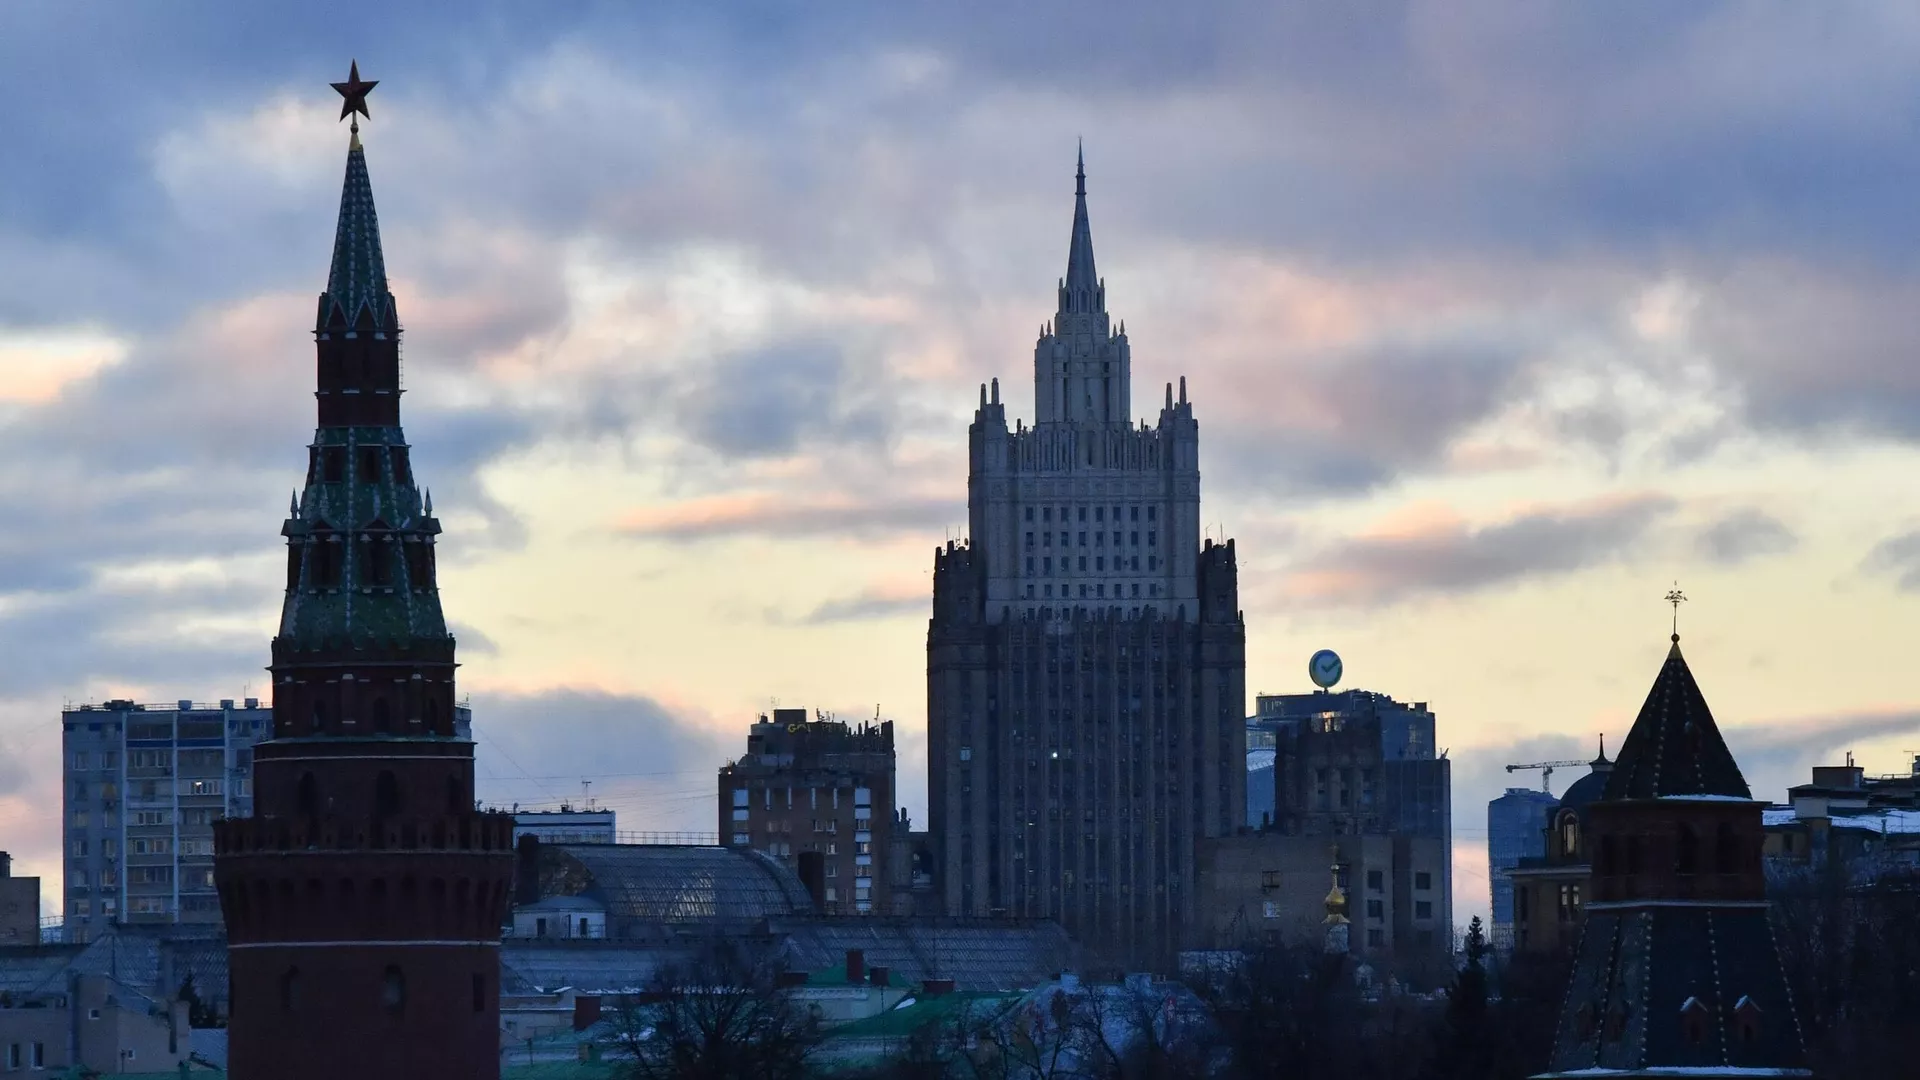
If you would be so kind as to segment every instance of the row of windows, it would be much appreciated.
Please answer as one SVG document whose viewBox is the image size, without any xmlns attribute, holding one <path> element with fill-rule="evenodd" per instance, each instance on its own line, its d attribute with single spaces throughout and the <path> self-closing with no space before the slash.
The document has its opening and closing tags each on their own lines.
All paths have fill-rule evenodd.
<svg viewBox="0 0 1920 1080">
<path fill-rule="evenodd" d="M 1115 582 L 1109 595 L 1105 583 L 1079 584 L 1079 598 L 1104 598 L 1121 599 L 1127 596 L 1123 584 Z M 1070 585 L 1063 583 L 1058 588 L 1058 598 L 1065 599 L 1071 596 Z M 1131 583 L 1131 598 L 1141 598 L 1143 594 L 1141 583 Z M 1159 583 L 1150 583 L 1146 595 L 1151 598 L 1160 596 Z M 1055 597 L 1055 586 L 1049 583 L 1044 586 L 1043 598 L 1050 599 Z M 1025 599 L 1036 599 L 1035 585 L 1029 582 L 1025 588 Z M 1139 609 L 1135 609 L 1131 617 L 1137 617 Z M 1067 617 L 1064 608 L 1061 613 L 1062 618 Z"/>
<path fill-rule="evenodd" d="M 357 447 L 357 479 L 362 483 L 377 483 L 380 479 L 383 459 L 391 458 L 395 483 L 404 485 L 411 482 L 407 447 L 403 445 L 391 447 L 363 445 Z M 336 483 L 345 482 L 348 448 L 343 446 L 310 447 L 309 483 L 319 482 Z"/>
<path fill-rule="evenodd" d="M 1092 520 L 1097 523 L 1107 520 L 1107 506 L 1092 507 Z M 1136 505 L 1126 508 L 1127 519 L 1136 522 L 1142 520 L 1142 508 Z M 1040 520 L 1044 522 L 1054 521 L 1054 507 L 1040 507 Z M 1145 521 L 1152 522 L 1156 520 L 1157 507 L 1150 505 L 1145 508 Z M 1122 507 L 1114 505 L 1111 509 L 1111 521 L 1117 523 L 1122 521 Z M 1071 507 L 1060 507 L 1058 520 L 1064 523 L 1070 520 Z M 1081 505 L 1078 510 L 1078 521 L 1086 523 L 1089 519 L 1089 508 Z M 1024 511 L 1024 521 L 1031 522 L 1035 521 L 1035 507 L 1027 506 Z"/>
<path fill-rule="evenodd" d="M 311 533 L 307 544 L 291 543 L 288 550 L 287 589 L 299 587 L 303 553 L 311 547 L 311 558 L 307 559 L 307 587 L 311 589 L 337 588 L 342 582 L 346 546 L 340 542 L 338 533 L 322 522 Z M 396 538 L 390 533 L 376 531 L 362 537 L 356 545 L 360 585 L 382 587 L 394 584 L 395 561 L 393 548 Z M 402 542 L 400 546 L 409 587 L 415 590 L 432 589 L 435 569 L 434 547 L 430 540 L 420 539 L 414 542 Z M 376 523 L 369 529 L 384 530 L 384 525 Z"/>
<path fill-rule="evenodd" d="M 1053 574 L 1055 570 L 1053 556 L 1041 556 L 1037 565 L 1035 556 L 1025 556 L 1025 574 L 1030 577 L 1040 574 Z M 1115 556 L 1112 560 L 1112 570 L 1116 572 L 1141 571 L 1140 556 L 1127 557 Z M 1062 574 L 1073 572 L 1075 568 L 1067 555 L 1059 558 L 1058 572 Z M 1106 556 L 1094 556 L 1093 571 L 1105 573 L 1108 569 Z M 1158 556 L 1148 555 L 1146 568 L 1148 572 L 1158 572 Z M 1077 562 L 1077 572 L 1088 572 L 1088 556 L 1079 556 Z"/>
<path fill-rule="evenodd" d="M 872 803 L 872 792 L 870 787 L 854 787 L 851 802 L 854 807 L 870 807 Z M 735 809 L 748 808 L 750 800 L 750 790 L 744 787 L 733 789 L 732 804 Z M 820 787 L 813 786 L 806 788 L 809 809 L 820 809 Z M 771 810 L 775 808 L 774 787 L 762 787 L 764 809 Z M 827 787 L 832 809 L 839 809 L 841 801 L 841 787 Z M 785 808 L 790 810 L 794 808 L 794 787 L 787 786 L 784 794 Z"/>
<path fill-rule="evenodd" d="M 1091 534 L 1093 539 L 1092 547 L 1107 547 L 1106 537 L 1112 536 L 1111 546 L 1118 547 L 1123 546 L 1123 537 L 1127 537 L 1129 546 L 1139 547 L 1141 534 L 1138 530 L 1123 531 L 1115 530 L 1110 533 L 1106 531 L 1095 531 Z M 1039 534 L 1042 547 L 1053 548 L 1055 532 L 1047 531 Z M 1071 541 L 1073 534 L 1067 531 L 1059 531 L 1059 547 L 1075 546 Z M 1146 533 L 1146 547 L 1157 547 L 1157 532 L 1149 529 Z M 1088 547 L 1089 532 L 1083 530 L 1078 532 L 1078 547 Z M 1025 547 L 1032 550 L 1035 546 L 1035 533 L 1028 530 L 1025 534 Z"/>
</svg>

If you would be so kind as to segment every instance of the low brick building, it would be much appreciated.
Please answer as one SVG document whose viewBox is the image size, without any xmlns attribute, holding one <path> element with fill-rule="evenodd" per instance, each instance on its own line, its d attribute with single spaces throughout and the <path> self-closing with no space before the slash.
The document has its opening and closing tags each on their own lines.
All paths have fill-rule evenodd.
<svg viewBox="0 0 1920 1080">
<path fill-rule="evenodd" d="M 776 709 L 751 726 L 746 754 L 722 767 L 718 775 L 719 837 L 725 847 L 763 852 L 807 877 L 812 860 L 801 860 L 803 853 L 818 854 L 820 881 L 807 880 L 825 914 L 884 914 L 891 910 L 892 881 L 888 869 L 894 823 L 895 753 L 891 721 L 850 725 L 823 715 L 812 720 L 805 709 Z"/>
</svg>

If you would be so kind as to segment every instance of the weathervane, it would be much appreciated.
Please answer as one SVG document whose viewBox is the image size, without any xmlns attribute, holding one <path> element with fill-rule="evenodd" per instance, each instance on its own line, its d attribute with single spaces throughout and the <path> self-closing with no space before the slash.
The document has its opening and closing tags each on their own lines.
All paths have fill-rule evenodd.
<svg viewBox="0 0 1920 1080">
<path fill-rule="evenodd" d="M 377 86 L 378 81 L 362 81 L 357 71 L 357 59 L 350 62 L 349 81 L 330 84 L 344 99 L 341 108 L 340 118 L 347 118 L 356 113 L 360 116 L 370 117 L 365 97 Z M 357 137 L 358 129 L 357 118 L 351 122 L 350 132 Z"/>
<path fill-rule="evenodd" d="M 1679 605 L 1687 600 L 1679 588 L 1676 580 L 1675 587 L 1666 594 L 1665 600 L 1673 606 L 1673 627 L 1672 632 L 1674 641 L 1678 642 L 1677 623 L 1677 613 Z"/>
</svg>

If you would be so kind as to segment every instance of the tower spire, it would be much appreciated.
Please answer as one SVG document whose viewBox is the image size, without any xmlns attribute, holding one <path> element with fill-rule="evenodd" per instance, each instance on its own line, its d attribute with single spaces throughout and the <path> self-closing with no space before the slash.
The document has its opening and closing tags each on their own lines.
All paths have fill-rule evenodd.
<svg viewBox="0 0 1920 1080">
<path fill-rule="evenodd" d="M 361 80 L 354 62 L 348 82 L 331 84 L 343 97 L 340 118 L 356 117 L 351 124 L 348 156 L 327 290 L 321 299 L 316 328 L 320 332 L 349 330 L 397 333 L 399 327 L 391 293 L 388 288 L 378 224 L 364 152 L 359 137 L 357 116 L 369 116 L 365 98 L 378 82 Z"/>
<path fill-rule="evenodd" d="M 1090 312 L 1104 310 L 1104 298 L 1101 294 L 1093 253 L 1086 197 L 1083 147 L 1077 154 L 1075 204 L 1067 271 L 1062 287 L 1060 311 Z"/>
</svg>

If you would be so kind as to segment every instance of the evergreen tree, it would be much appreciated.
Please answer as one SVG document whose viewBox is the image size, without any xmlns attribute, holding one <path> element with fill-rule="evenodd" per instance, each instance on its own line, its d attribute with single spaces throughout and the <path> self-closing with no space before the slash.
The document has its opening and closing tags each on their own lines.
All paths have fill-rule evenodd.
<svg viewBox="0 0 1920 1080">
<path fill-rule="evenodd" d="M 1476 915 L 1470 922 L 1464 949 L 1465 961 L 1449 991 L 1445 1018 L 1431 1072 L 1432 1080 L 1486 1080 L 1497 1075 L 1499 1039 L 1490 1020 L 1488 982 L 1485 961 L 1487 946 L 1481 921 Z"/>
</svg>

